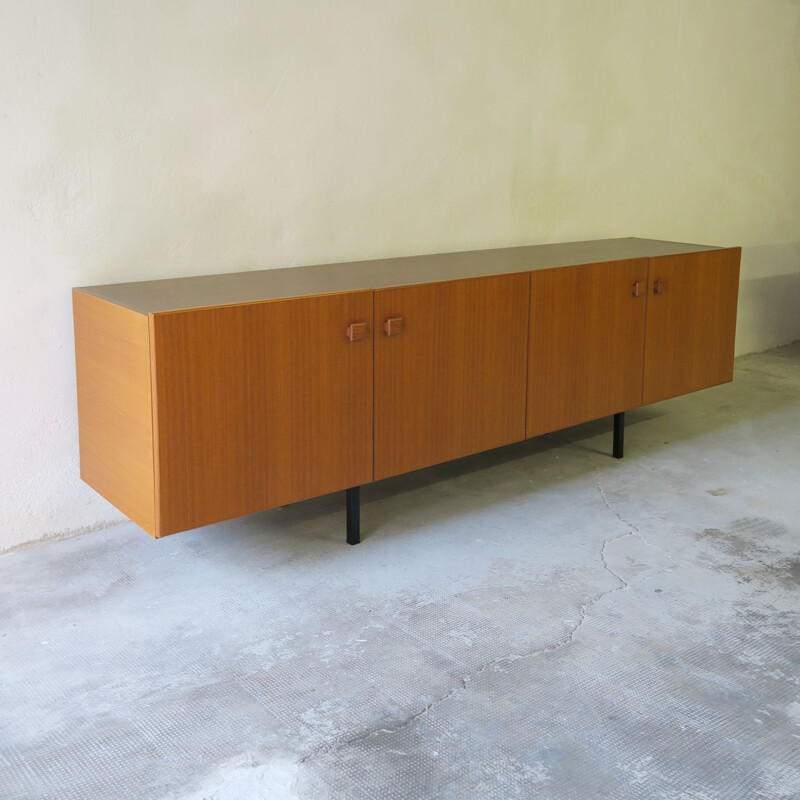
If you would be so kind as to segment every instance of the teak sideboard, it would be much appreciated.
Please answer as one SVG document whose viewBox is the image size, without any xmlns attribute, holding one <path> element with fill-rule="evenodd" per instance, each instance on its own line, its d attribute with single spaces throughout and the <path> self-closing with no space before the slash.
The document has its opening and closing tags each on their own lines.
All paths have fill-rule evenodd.
<svg viewBox="0 0 800 800">
<path fill-rule="evenodd" d="M 151 535 L 159 537 L 340 490 L 347 490 L 347 542 L 360 542 L 358 487 L 363 484 L 614 414 L 614 455 L 621 458 L 624 411 L 732 380 L 740 250 L 629 238 L 422 256 L 80 288 L 73 291 L 81 478 Z"/>
</svg>

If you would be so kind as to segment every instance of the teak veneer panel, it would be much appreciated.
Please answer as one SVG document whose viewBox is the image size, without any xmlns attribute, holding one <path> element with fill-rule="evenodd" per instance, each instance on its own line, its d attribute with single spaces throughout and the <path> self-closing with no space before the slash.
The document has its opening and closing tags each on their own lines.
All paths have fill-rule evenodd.
<svg viewBox="0 0 800 800">
<path fill-rule="evenodd" d="M 403 287 L 375 291 L 375 480 L 522 440 L 525 435 L 525 395 L 529 274 L 515 274 Z M 383 328 L 386 319 L 402 317 L 402 332 L 388 337 Z"/>
<path fill-rule="evenodd" d="M 531 274 L 531 295 L 526 436 L 532 437 L 633 408 L 641 405 L 648 266 L 647 258 L 538 271 Z"/>
<path fill-rule="evenodd" d="M 741 247 L 704 252 L 651 258 L 643 396 L 644 405 L 712 386 L 732 380 Z M 655 288 L 658 281 L 662 281 L 662 291 L 656 295 Z"/>
<path fill-rule="evenodd" d="M 81 478 L 148 533 L 155 534 L 155 495 L 149 334 L 147 317 L 77 290 L 73 294 Z"/>
<path fill-rule="evenodd" d="M 155 388 L 160 496 L 158 530 L 163 535 L 251 513 L 369 482 L 372 475 L 372 291 L 360 292 L 154 314 L 151 318 L 155 371 Z M 356 341 L 347 340 L 348 325 L 365 321 L 368 335 Z"/>
</svg>

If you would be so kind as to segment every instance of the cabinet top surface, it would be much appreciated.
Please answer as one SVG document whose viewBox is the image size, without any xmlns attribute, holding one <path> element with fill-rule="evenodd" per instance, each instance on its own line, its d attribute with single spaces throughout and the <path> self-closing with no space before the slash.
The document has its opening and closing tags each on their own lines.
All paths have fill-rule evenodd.
<svg viewBox="0 0 800 800">
<path fill-rule="evenodd" d="M 361 290 L 379 289 L 442 281 L 521 272 L 582 264 L 688 253 L 720 249 L 716 247 L 637 238 L 614 239 L 401 257 L 299 267 L 283 268 L 83 287 L 81 291 L 143 314 Z"/>
</svg>

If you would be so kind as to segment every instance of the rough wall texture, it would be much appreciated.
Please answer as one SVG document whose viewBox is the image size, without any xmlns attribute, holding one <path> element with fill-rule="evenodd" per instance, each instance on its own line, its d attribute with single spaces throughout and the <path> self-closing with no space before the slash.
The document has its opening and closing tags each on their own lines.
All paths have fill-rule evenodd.
<svg viewBox="0 0 800 800">
<path fill-rule="evenodd" d="M 755 351 L 800 337 L 800 97 L 800 4 L 786 0 L 755 4 L 748 0 L 561 2 L 454 0 L 264 2 L 260 0 L 125 3 L 120 0 L 0 0 L 0 264 L 4 270 L 2 418 L 0 422 L 0 547 L 118 520 L 117 512 L 79 483 L 69 287 L 76 285 L 459 249 L 624 235 L 744 245 L 739 352 Z"/>
</svg>

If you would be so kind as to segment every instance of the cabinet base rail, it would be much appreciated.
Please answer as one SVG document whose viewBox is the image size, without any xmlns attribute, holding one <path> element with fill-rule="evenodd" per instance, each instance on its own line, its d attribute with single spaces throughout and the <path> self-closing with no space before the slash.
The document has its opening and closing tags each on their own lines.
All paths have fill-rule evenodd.
<svg viewBox="0 0 800 800">
<path fill-rule="evenodd" d="M 360 526 L 360 486 L 346 489 L 346 542 L 350 545 L 355 545 L 361 543 Z M 614 458 L 619 459 L 623 458 L 624 452 L 624 438 L 625 412 L 620 412 L 613 415 L 613 446 L 612 453 Z"/>
</svg>

